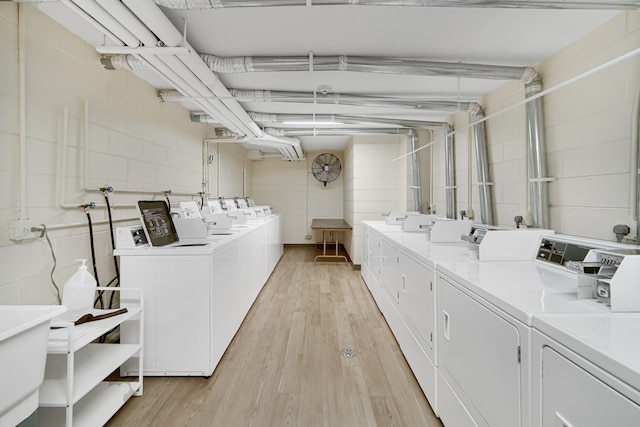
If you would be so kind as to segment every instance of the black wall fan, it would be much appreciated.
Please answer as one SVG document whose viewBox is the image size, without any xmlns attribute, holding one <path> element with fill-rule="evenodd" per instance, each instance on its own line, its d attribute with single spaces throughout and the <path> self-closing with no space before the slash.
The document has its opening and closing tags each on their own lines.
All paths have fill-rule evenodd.
<svg viewBox="0 0 640 427">
<path fill-rule="evenodd" d="M 312 172 L 314 176 L 318 181 L 323 182 L 326 188 L 327 183 L 331 182 L 338 178 L 341 171 L 341 162 L 335 155 L 328 153 L 319 154 L 313 161 L 312 166 Z"/>
</svg>

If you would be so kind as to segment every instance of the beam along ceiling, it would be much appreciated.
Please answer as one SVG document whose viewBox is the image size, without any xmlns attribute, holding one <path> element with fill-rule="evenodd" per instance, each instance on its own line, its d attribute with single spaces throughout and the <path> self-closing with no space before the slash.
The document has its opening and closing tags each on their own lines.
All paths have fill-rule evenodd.
<svg viewBox="0 0 640 427">
<path fill-rule="evenodd" d="M 402 6 L 313 5 L 305 6 L 246 7 L 191 10 L 160 8 L 179 32 L 186 30 L 186 40 L 200 54 L 210 54 L 222 57 L 250 56 L 254 57 L 323 56 L 346 55 L 350 57 L 399 58 L 442 62 L 532 67 L 622 12 L 615 10 L 584 10 Z M 226 88 L 313 93 L 322 90 L 342 97 L 357 96 L 459 101 L 475 101 L 506 81 L 450 76 L 427 76 L 339 71 L 276 71 L 264 72 L 216 74 Z M 314 114 L 332 114 L 439 122 L 446 122 L 453 112 L 317 103 L 240 101 L 240 105 L 249 112 L 284 114 L 303 114 L 313 119 Z M 105 45 L 105 37 L 61 3 L 41 3 L 37 7 L 95 46 Z M 302 150 L 342 150 L 348 136 L 300 136 Z M 133 71 L 160 90 L 172 89 L 171 85 L 148 69 Z M 264 124 L 258 126 L 310 128 L 309 124 L 300 125 Z M 183 100 L 183 104 L 195 113 L 202 110 L 191 101 Z"/>
</svg>

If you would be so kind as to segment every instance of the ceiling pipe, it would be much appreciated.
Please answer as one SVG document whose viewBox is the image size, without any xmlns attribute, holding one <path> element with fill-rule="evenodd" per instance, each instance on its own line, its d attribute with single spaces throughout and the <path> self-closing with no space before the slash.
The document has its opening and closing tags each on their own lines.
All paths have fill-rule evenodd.
<svg viewBox="0 0 640 427">
<path fill-rule="evenodd" d="M 346 5 L 381 6 L 412 6 L 437 7 L 514 8 L 537 9 L 541 8 L 550 9 L 639 9 L 637 1 L 630 1 L 616 0 L 611 1 L 603 0 L 569 0 L 557 1 L 519 0 L 401 0 L 262 0 L 258 1 L 254 0 L 154 0 L 158 5 L 176 9 L 204 9 L 249 7 L 298 6 Z"/>
<path fill-rule="evenodd" d="M 330 114 L 283 114 L 261 113 L 249 112 L 249 116 L 258 123 L 263 124 L 272 124 L 279 123 L 295 125 L 296 124 L 314 124 L 322 125 L 323 123 L 334 124 L 381 125 L 390 125 L 408 128 L 435 129 L 439 129 L 443 127 L 443 122 L 395 119 L 382 118 L 366 116 L 336 115 Z"/>
<path fill-rule="evenodd" d="M 476 108 L 471 113 L 474 122 L 473 127 L 473 139 L 476 155 L 476 164 L 478 184 L 479 199 L 481 214 L 481 223 L 488 225 L 495 225 L 494 220 L 492 207 L 493 205 L 491 189 L 492 183 L 490 178 L 489 171 L 488 150 L 486 136 L 485 120 L 481 120 L 484 116 L 484 112 L 480 106 L 476 104 Z"/>
<path fill-rule="evenodd" d="M 398 97 L 376 96 L 319 92 L 296 92 L 261 90 L 246 90 L 232 88 L 228 90 L 237 102 L 257 102 L 302 103 L 332 105 L 341 105 L 380 108 L 403 109 L 426 111 L 447 111 L 451 112 L 464 111 L 472 111 L 476 104 L 472 102 L 461 102 L 445 100 L 424 99 L 409 97 Z M 167 90 L 158 92 L 159 99 L 163 102 L 180 102 L 190 100 L 177 91 Z M 105 57 L 105 67 L 109 64 L 110 60 L 117 61 L 121 60 L 128 61 L 128 58 Z"/>
<path fill-rule="evenodd" d="M 455 158 L 453 134 L 453 129 L 450 125 L 442 129 L 445 133 L 444 141 L 445 147 L 445 183 L 446 205 L 446 218 L 456 219 L 456 195 L 455 174 Z"/>
<path fill-rule="evenodd" d="M 264 136 L 262 131 L 250 118 L 244 109 L 231 95 L 226 88 L 186 41 L 181 33 L 177 30 L 158 6 L 151 0 L 62 0 L 70 9 L 121 45 L 125 44 L 134 55 L 116 58 L 125 62 L 118 64 L 103 60 L 104 68 L 123 69 L 151 69 L 155 71 L 182 94 L 195 100 L 194 102 L 223 125 L 234 131 L 248 136 L 257 144 L 264 143 L 268 146 L 277 148 L 277 144 L 282 144 L 281 150 L 286 158 L 304 158 L 299 142 L 275 139 L 270 136 Z M 103 54 L 118 48 L 126 51 L 127 48 L 104 46 L 95 48 Z M 180 47 L 178 51 L 163 52 L 162 48 Z"/>
<path fill-rule="evenodd" d="M 533 227 L 546 229 L 550 228 L 549 198 L 548 185 L 552 179 L 547 176 L 545 127 L 543 103 L 542 98 L 538 97 L 526 104 L 527 147 L 528 146 L 530 176 L 529 181 Z M 525 96 L 529 98 L 542 91 L 542 81 L 536 72 L 525 81 Z"/>
<path fill-rule="evenodd" d="M 364 135 L 409 135 L 416 130 L 408 128 L 330 128 L 287 128 L 270 128 L 268 127 L 264 129 L 265 133 L 275 136 L 290 136 L 294 137 L 301 136 L 341 136 Z"/>
<path fill-rule="evenodd" d="M 423 76 L 437 76 L 502 80 L 520 80 L 531 71 L 528 67 L 521 67 L 465 63 L 455 63 L 384 57 L 367 57 L 342 55 L 334 56 L 237 57 L 219 57 L 208 54 L 199 54 L 205 64 L 216 74 L 225 74 L 259 72 L 323 71 L 344 71 Z M 132 60 L 119 58 L 114 60 L 104 57 L 101 61 L 107 69 L 144 69 L 144 64 Z"/>
<path fill-rule="evenodd" d="M 410 141 L 412 154 L 411 158 L 412 168 L 412 187 L 414 206 L 413 210 L 417 212 L 421 212 L 422 201 L 421 188 L 420 171 L 420 167 L 417 149 L 418 147 L 418 136 L 416 131 L 410 134 Z"/>
<path fill-rule="evenodd" d="M 300 160 L 304 159 L 304 153 L 298 138 L 289 137 L 281 135 L 268 134 L 263 132 L 262 136 L 258 138 L 249 138 L 234 132 L 228 129 L 216 129 L 216 138 L 229 140 L 230 138 L 239 142 L 244 142 L 278 150 L 282 156 L 284 160 Z M 218 121 L 207 114 L 193 113 L 191 116 L 191 122 L 210 123 L 218 123 Z"/>
<path fill-rule="evenodd" d="M 311 55 L 305 56 L 270 56 L 220 57 L 208 54 L 200 54 L 204 62 L 216 73 L 224 74 L 258 72 L 309 71 L 344 71 L 425 76 L 443 76 L 467 78 L 510 80 L 521 79 L 527 72 L 527 67 L 521 67 L 464 63 L 456 63 L 385 57 L 350 56 L 344 55 L 320 56 Z"/>
</svg>

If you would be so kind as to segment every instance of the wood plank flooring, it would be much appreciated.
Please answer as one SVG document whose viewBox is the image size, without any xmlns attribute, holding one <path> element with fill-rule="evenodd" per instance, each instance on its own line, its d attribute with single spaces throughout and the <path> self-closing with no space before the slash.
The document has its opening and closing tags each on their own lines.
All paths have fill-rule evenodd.
<svg viewBox="0 0 640 427">
<path fill-rule="evenodd" d="M 328 426 L 374 426 L 441 427 L 417 383 L 396 342 L 358 272 L 342 263 L 313 263 L 318 250 L 310 246 L 286 247 L 282 258 L 211 377 L 144 377 L 144 396 L 131 398 L 107 425 L 111 427 L 120 426 L 268 426 Z M 356 357 L 345 358 L 340 351 L 345 348 L 355 349 Z"/>
</svg>

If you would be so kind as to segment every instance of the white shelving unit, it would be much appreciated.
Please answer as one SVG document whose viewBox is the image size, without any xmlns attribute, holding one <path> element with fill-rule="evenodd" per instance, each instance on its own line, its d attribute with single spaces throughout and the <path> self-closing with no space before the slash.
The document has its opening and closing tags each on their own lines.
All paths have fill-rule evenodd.
<svg viewBox="0 0 640 427">
<path fill-rule="evenodd" d="M 138 289 L 129 289 L 98 287 L 108 297 L 110 292 L 120 292 L 120 307 L 127 308 L 127 312 L 108 318 L 76 325 L 72 322 L 57 320 L 53 320 L 49 340 L 45 377 L 39 393 L 38 426 L 100 426 L 105 424 L 132 395 L 140 396 L 143 392 L 143 340 L 142 291 Z M 122 324 L 139 333 L 128 333 L 124 343 L 122 336 L 119 343 L 100 343 L 98 339 Z M 129 373 L 120 368 L 120 377 L 113 380 L 111 374 L 118 370 L 126 361 L 128 366 L 135 366 L 135 377 L 126 378 Z M 93 315 L 105 314 L 111 310 L 94 310 Z"/>
</svg>

